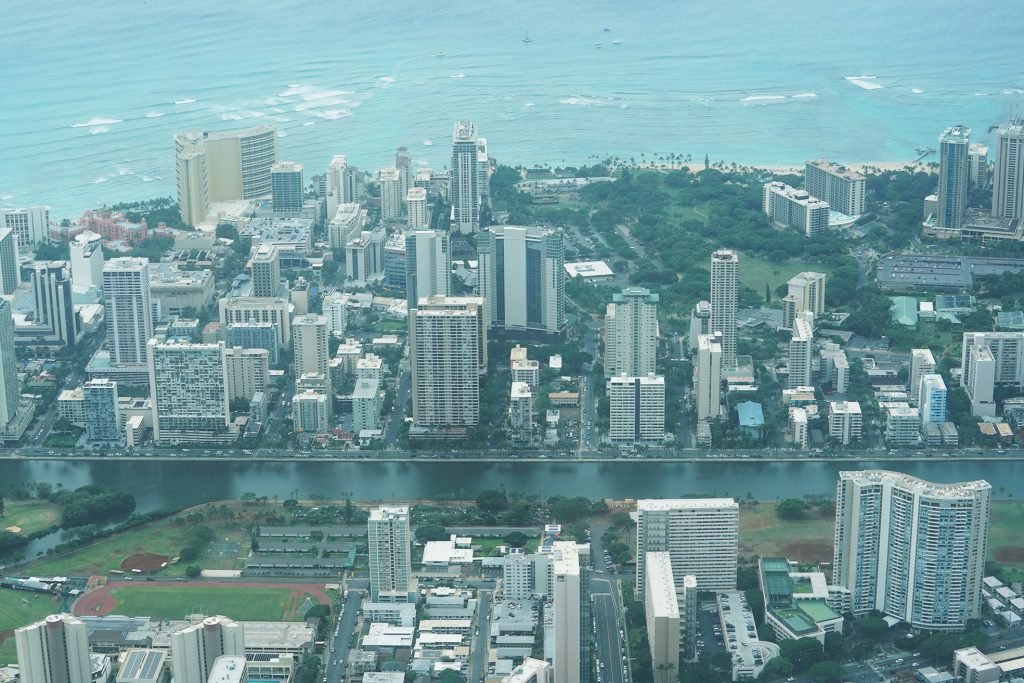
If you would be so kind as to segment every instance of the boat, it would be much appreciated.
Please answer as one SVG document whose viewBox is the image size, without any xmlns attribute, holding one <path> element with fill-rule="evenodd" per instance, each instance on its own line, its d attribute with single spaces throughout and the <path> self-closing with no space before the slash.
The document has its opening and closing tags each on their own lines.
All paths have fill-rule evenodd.
<svg viewBox="0 0 1024 683">
<path fill-rule="evenodd" d="M 437 51 L 434 56 L 437 57 L 445 57 L 446 55 L 444 51 Z"/>
<path fill-rule="evenodd" d="M 522 40 L 523 43 L 531 43 L 533 42 L 531 38 L 529 37 L 528 30 L 525 34 L 524 38 Z"/>
<path fill-rule="evenodd" d="M 605 32 L 610 32 L 611 29 L 606 27 L 602 30 Z"/>
<path fill-rule="evenodd" d="M 604 48 L 603 47 L 602 43 L 598 42 L 594 44 L 595 48 L 600 49 Z"/>
<path fill-rule="evenodd" d="M 622 41 L 617 39 L 615 40 L 613 40 L 612 43 L 614 45 L 621 45 L 622 43 Z"/>
</svg>

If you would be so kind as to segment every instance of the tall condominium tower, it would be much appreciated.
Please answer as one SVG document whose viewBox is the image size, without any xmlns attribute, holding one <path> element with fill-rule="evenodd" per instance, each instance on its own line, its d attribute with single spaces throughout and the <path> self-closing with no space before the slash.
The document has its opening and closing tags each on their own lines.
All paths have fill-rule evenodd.
<svg viewBox="0 0 1024 683">
<path fill-rule="evenodd" d="M 407 209 L 407 227 L 411 230 L 419 230 L 429 228 L 429 215 L 427 205 L 427 192 L 426 188 L 414 187 L 407 190 L 405 197 L 405 201 Z"/>
<path fill-rule="evenodd" d="M 647 573 L 645 582 L 644 606 L 652 667 L 657 671 L 678 671 L 680 655 L 680 637 L 683 626 L 681 622 L 679 601 L 669 553 L 663 552 L 648 552 L 645 563 Z"/>
<path fill-rule="evenodd" d="M 281 280 L 280 257 L 277 245 L 266 243 L 262 243 L 253 254 L 251 260 L 252 288 L 252 297 L 275 297 L 280 295 L 282 290 Z"/>
<path fill-rule="evenodd" d="M 10 421 L 14 419 L 18 410 L 20 400 L 17 379 L 16 355 L 13 351 L 15 347 L 15 337 L 14 324 L 11 309 L 11 305 L 6 299 L 0 298 L 0 349 L 4 349 L 0 354 L 0 430 L 4 429 Z"/>
<path fill-rule="evenodd" d="M 827 233 L 829 226 L 830 207 L 826 201 L 812 196 L 805 190 L 797 189 L 778 181 L 774 181 L 763 184 L 763 211 L 777 227 L 796 227 L 807 237 L 812 237 Z"/>
<path fill-rule="evenodd" d="M 75 236 L 69 243 L 71 276 L 74 288 L 86 290 L 91 289 L 101 290 L 103 285 L 103 275 L 104 259 L 102 249 L 102 236 L 89 230 Z"/>
<path fill-rule="evenodd" d="M 399 194 L 401 199 L 405 200 L 409 189 L 413 187 L 413 175 L 414 173 L 412 156 L 407 147 L 401 146 L 396 151 L 394 168 L 399 172 L 400 178 L 400 190 Z"/>
<path fill-rule="evenodd" d="M 1024 219 L 1024 119 L 1016 118 L 1006 125 L 998 128 L 997 135 L 997 148 L 993 188 L 992 211 L 993 216 L 1009 219 Z"/>
<path fill-rule="evenodd" d="M 815 317 L 822 315 L 825 309 L 825 292 L 826 274 L 808 271 L 800 273 L 787 281 L 788 293 L 783 299 L 783 323 L 781 329 L 792 331 L 794 322 L 799 312 L 806 311 L 813 313 Z"/>
<path fill-rule="evenodd" d="M 17 238 L 13 230 L 0 227 L 0 295 L 12 294 L 20 283 L 20 269 L 18 263 L 18 251 Z"/>
<path fill-rule="evenodd" d="M 722 362 L 723 367 L 736 367 L 736 346 L 737 332 L 736 319 L 738 284 L 738 255 L 732 250 L 718 250 L 713 253 L 711 259 L 711 279 L 710 296 L 711 310 L 710 329 L 711 333 L 721 332 Z"/>
<path fill-rule="evenodd" d="M 698 420 L 718 419 L 721 413 L 722 351 L 722 334 L 698 335 L 697 361 L 694 371 L 694 390 L 696 394 L 697 412 Z"/>
<path fill-rule="evenodd" d="M 403 191 L 402 174 L 398 169 L 391 167 L 381 168 L 378 174 L 378 187 L 380 195 L 380 216 L 382 220 L 396 220 L 401 217 L 405 195 Z"/>
<path fill-rule="evenodd" d="M 938 194 L 938 211 L 935 222 L 938 227 L 950 229 L 960 229 L 963 222 L 966 210 L 969 175 L 969 145 L 970 129 L 959 124 L 946 129 L 939 138 L 940 146 L 939 154 L 940 168 Z"/>
<path fill-rule="evenodd" d="M 655 372 L 658 333 L 657 310 L 659 296 L 642 287 L 628 287 L 621 292 L 613 295 L 613 302 L 606 307 L 605 324 L 605 377 L 612 377 L 617 375 L 646 376 Z"/>
<path fill-rule="evenodd" d="M 920 383 L 921 379 L 924 375 L 934 373 L 936 368 L 936 362 L 932 352 L 928 348 L 923 349 L 911 349 L 911 362 L 909 374 L 909 385 L 910 399 L 918 402 L 920 394 Z"/>
<path fill-rule="evenodd" d="M 53 347 L 74 347 L 82 331 L 80 315 L 73 308 L 71 276 L 65 261 L 37 261 L 32 264 L 31 276 L 33 289 L 34 311 L 30 339 L 24 340 L 30 345 L 41 345 Z"/>
<path fill-rule="evenodd" d="M 564 246 L 562 230 L 549 228 L 510 226 L 494 226 L 479 234 L 478 243 L 480 294 L 486 299 L 490 324 L 508 331 L 560 334 L 565 330 L 564 257 Z"/>
<path fill-rule="evenodd" d="M 25 252 L 34 251 L 34 247 L 48 239 L 49 227 L 49 206 L 36 206 L 24 208 L 6 209 L 0 215 L 0 228 L 10 229 L 14 231 L 19 248 Z"/>
<path fill-rule="evenodd" d="M 83 386 L 86 438 L 91 443 L 100 443 L 115 444 L 122 442 L 122 429 L 119 408 L 117 383 L 108 379 L 94 379 L 85 382 Z"/>
<path fill-rule="evenodd" d="M 937 374 L 925 374 L 920 377 L 918 394 L 919 412 L 922 423 L 940 423 L 947 421 L 947 390 L 942 376 Z"/>
<path fill-rule="evenodd" d="M 153 338 L 149 343 L 150 394 L 153 405 L 153 425 L 154 441 L 159 444 L 227 442 L 236 436 L 229 430 L 231 424 L 225 372 L 224 348 L 222 344 L 197 344 L 173 341 L 162 343 Z"/>
<path fill-rule="evenodd" d="M 382 506 L 371 510 L 368 522 L 368 545 L 371 600 L 387 602 L 406 602 L 415 600 L 415 580 L 413 576 L 411 562 L 411 550 L 412 538 L 410 529 L 409 508 L 405 506 Z"/>
<path fill-rule="evenodd" d="M 222 616 L 211 616 L 196 624 L 192 624 L 171 633 L 171 654 L 175 683 L 208 683 L 217 657 L 228 656 L 245 656 L 244 631 L 242 625 L 229 618 Z"/>
<path fill-rule="evenodd" d="M 272 193 L 271 169 L 277 161 L 277 130 L 272 126 L 260 125 L 249 129 L 236 131 L 191 131 L 174 135 L 178 202 L 184 222 L 193 225 L 203 220 L 211 202 L 256 198 Z"/>
<path fill-rule="evenodd" d="M 799 316 L 794 324 L 794 331 L 789 346 L 788 385 L 790 389 L 810 386 L 812 370 L 813 329 L 809 320 L 813 316 L 807 312 Z"/>
<path fill-rule="evenodd" d="M 703 591 L 736 589 L 739 508 L 735 500 L 730 498 L 704 499 L 650 499 L 637 501 L 637 559 L 636 590 L 638 596 L 644 596 L 647 552 L 669 552 L 674 576 L 695 575 L 698 588 Z"/>
<path fill-rule="evenodd" d="M 447 233 L 427 230 L 415 230 L 405 234 L 405 264 L 407 303 L 409 308 L 414 308 L 421 298 L 435 296 L 448 296 L 450 292 L 451 264 L 449 237 Z"/>
<path fill-rule="evenodd" d="M 590 639 L 587 625 L 591 623 L 589 611 L 590 605 L 589 573 L 590 561 L 590 544 L 580 545 L 573 541 L 556 541 L 551 544 L 550 553 L 552 557 L 551 570 L 552 574 L 553 646 L 552 659 L 555 681 L 565 681 L 571 683 L 585 683 L 590 680 Z"/>
<path fill-rule="evenodd" d="M 303 165 L 291 162 L 283 162 L 272 165 L 271 171 L 272 212 L 279 214 L 297 214 L 302 210 L 304 198 Z"/>
<path fill-rule="evenodd" d="M 665 437 L 664 421 L 665 413 L 665 377 L 652 374 L 641 376 L 628 376 L 622 375 L 610 378 L 607 382 L 607 389 L 610 402 L 610 415 L 609 438 L 616 443 L 661 442 Z"/>
<path fill-rule="evenodd" d="M 105 264 L 103 270 L 103 287 L 107 333 L 106 344 L 111 364 L 117 367 L 144 367 L 147 363 L 146 344 L 153 334 L 152 307 L 150 293 L 149 262 L 144 258 L 114 258 Z"/>
<path fill-rule="evenodd" d="M 361 198 L 362 190 L 361 176 L 359 170 L 348 163 L 346 155 L 334 155 L 325 174 L 327 221 L 333 220 L 340 205 L 358 203 Z"/>
<path fill-rule="evenodd" d="M 15 630 L 15 642 L 21 683 L 92 683 L 91 667 L 86 625 L 74 616 L 67 614 L 55 614 L 47 617 L 43 620 Z"/>
<path fill-rule="evenodd" d="M 409 311 L 410 351 L 412 370 L 412 415 L 415 426 L 473 426 L 478 423 L 480 410 L 479 377 L 487 368 L 486 308 L 484 299 L 472 297 L 427 297 L 419 300 L 416 308 Z"/>
<path fill-rule="evenodd" d="M 292 322 L 292 327 L 295 373 L 296 378 L 308 373 L 315 373 L 329 376 L 329 365 L 330 359 L 328 341 L 328 321 L 324 315 L 308 314 L 294 318 Z"/>
<path fill-rule="evenodd" d="M 859 216 L 865 213 L 866 180 L 865 176 L 826 159 L 819 159 L 805 162 L 805 188 L 809 194 L 828 203 L 831 209 L 849 216 Z"/>
<path fill-rule="evenodd" d="M 451 173 L 451 194 L 453 209 L 453 227 L 463 234 L 477 232 L 480 227 L 480 212 L 481 198 L 479 166 L 477 158 L 477 126 L 471 121 L 459 121 L 454 125 Z"/>
<path fill-rule="evenodd" d="M 994 383 L 998 386 L 1012 386 L 1018 389 L 1024 388 L 1024 332 L 1014 331 L 1005 331 L 1001 332 L 967 332 L 962 335 L 961 385 L 966 386 L 966 381 L 970 374 L 970 350 L 976 346 L 984 346 L 990 350 L 995 364 Z"/>
<path fill-rule="evenodd" d="M 875 610 L 920 630 L 963 631 L 968 621 L 981 615 L 981 592 L 986 556 L 991 487 L 986 481 L 937 484 L 899 473 L 877 470 L 841 472 L 837 486 L 833 582 L 852 591 L 852 612 L 857 616 Z"/>
</svg>

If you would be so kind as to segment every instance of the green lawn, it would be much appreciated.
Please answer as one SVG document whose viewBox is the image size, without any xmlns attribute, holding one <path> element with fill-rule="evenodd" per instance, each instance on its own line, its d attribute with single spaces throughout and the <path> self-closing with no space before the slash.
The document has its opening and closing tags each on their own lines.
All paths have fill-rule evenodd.
<svg viewBox="0 0 1024 683">
<path fill-rule="evenodd" d="M 55 612 L 59 611 L 60 605 L 50 596 L 46 595 L 6 589 L 0 589 L 0 639 L 5 631 L 29 624 Z M 14 663 L 16 659 L 14 638 L 12 634 L 11 636 L 0 641 L 0 666 L 10 663 Z"/>
<path fill-rule="evenodd" d="M 749 287 L 763 297 L 766 281 L 772 290 L 772 300 L 776 301 L 775 289 L 780 285 L 784 284 L 792 277 L 801 272 L 807 271 L 828 273 L 829 269 L 817 264 L 808 264 L 795 261 L 782 263 L 775 263 L 767 260 L 745 256 L 741 252 L 739 260 L 739 277 L 740 285 Z"/>
<path fill-rule="evenodd" d="M 60 508 L 56 505 L 45 501 L 33 500 L 27 501 L 5 501 L 5 514 L 0 519 L 0 530 L 15 526 L 20 529 L 19 533 L 26 536 L 38 531 L 52 527 L 60 522 Z"/>
<path fill-rule="evenodd" d="M 168 619 L 182 619 L 186 614 L 228 615 L 237 620 L 264 621 L 295 620 L 295 612 L 308 594 L 293 596 L 289 588 L 264 588 L 219 586 L 215 587 L 171 586 L 137 584 L 118 586 L 109 592 L 117 601 L 116 612 L 120 614 L 145 615 Z"/>
<path fill-rule="evenodd" d="M 188 523 L 180 524 L 170 520 L 162 520 L 118 536 L 103 540 L 60 558 L 42 560 L 27 567 L 25 571 L 29 571 L 36 575 L 54 575 L 77 576 L 104 575 L 119 567 L 122 560 L 133 553 L 150 552 L 173 557 L 177 556 L 186 543 L 191 528 Z M 217 539 L 222 540 L 226 538 L 238 542 L 247 550 L 249 545 L 248 533 L 242 526 L 242 521 L 231 526 L 208 523 L 217 533 Z M 187 562 L 176 565 L 170 565 L 160 573 L 165 576 L 184 576 Z M 194 564 L 204 565 L 204 558 L 200 557 Z"/>
</svg>

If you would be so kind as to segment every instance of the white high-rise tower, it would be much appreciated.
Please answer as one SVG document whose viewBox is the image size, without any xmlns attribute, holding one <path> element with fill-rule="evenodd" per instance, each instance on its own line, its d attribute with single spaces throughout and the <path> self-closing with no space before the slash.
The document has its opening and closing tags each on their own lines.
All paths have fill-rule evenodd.
<svg viewBox="0 0 1024 683">
<path fill-rule="evenodd" d="M 411 546 L 412 540 L 409 516 L 409 508 L 405 506 L 382 506 L 371 510 L 368 522 L 368 546 L 371 600 L 383 602 L 407 602 L 415 599 L 415 580 L 413 576 L 411 562 Z"/>
<path fill-rule="evenodd" d="M 463 234 L 477 232 L 480 227 L 480 211 L 481 197 L 477 143 L 477 130 L 473 121 L 459 121 L 454 126 L 451 172 L 451 194 L 453 209 L 453 227 Z"/>
<path fill-rule="evenodd" d="M 713 253 L 711 259 L 711 278 L 710 297 L 711 309 L 710 330 L 712 334 L 720 332 L 722 336 L 721 342 L 723 367 L 731 368 L 736 366 L 736 348 L 737 330 L 736 319 L 738 288 L 738 256 L 733 250 L 718 250 Z"/>
<path fill-rule="evenodd" d="M 1024 119 L 1018 118 L 999 128 L 997 134 L 997 149 L 993 187 L 992 212 L 993 216 L 1009 219 L 1024 219 Z"/>
<path fill-rule="evenodd" d="M 132 367 L 142 368 L 147 365 L 147 342 L 153 334 L 152 311 L 148 260 L 140 258 L 114 258 L 105 264 L 103 270 L 103 286 L 107 332 L 106 344 L 112 366 L 121 368 Z"/>
<path fill-rule="evenodd" d="M 640 287 L 628 287 L 620 293 L 613 295 L 613 302 L 607 305 L 605 320 L 605 377 L 621 375 L 645 377 L 655 372 L 658 328 L 657 315 L 658 295 Z"/>
<path fill-rule="evenodd" d="M 86 625 L 76 617 L 68 614 L 55 614 L 47 617 L 43 620 L 15 630 L 15 643 L 21 683 L 92 683 L 91 667 Z"/>
</svg>

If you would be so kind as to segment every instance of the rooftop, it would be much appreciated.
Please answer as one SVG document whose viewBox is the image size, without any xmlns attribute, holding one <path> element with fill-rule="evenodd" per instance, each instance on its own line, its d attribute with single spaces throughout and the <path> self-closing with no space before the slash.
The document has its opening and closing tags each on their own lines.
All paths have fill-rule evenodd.
<svg viewBox="0 0 1024 683">
<path fill-rule="evenodd" d="M 888 484 L 900 486 L 920 494 L 942 497 L 957 498 L 980 491 L 989 491 L 992 487 L 987 481 L 981 480 L 946 484 L 929 482 L 903 473 L 881 470 L 863 470 L 859 471 L 841 471 L 839 475 L 841 481 L 855 481 L 862 484 Z"/>
<path fill-rule="evenodd" d="M 738 510 L 738 503 L 732 498 L 694 498 L 690 499 L 642 499 L 637 501 L 637 511 L 660 511 L 683 510 L 712 509 L 727 509 Z"/>
</svg>

